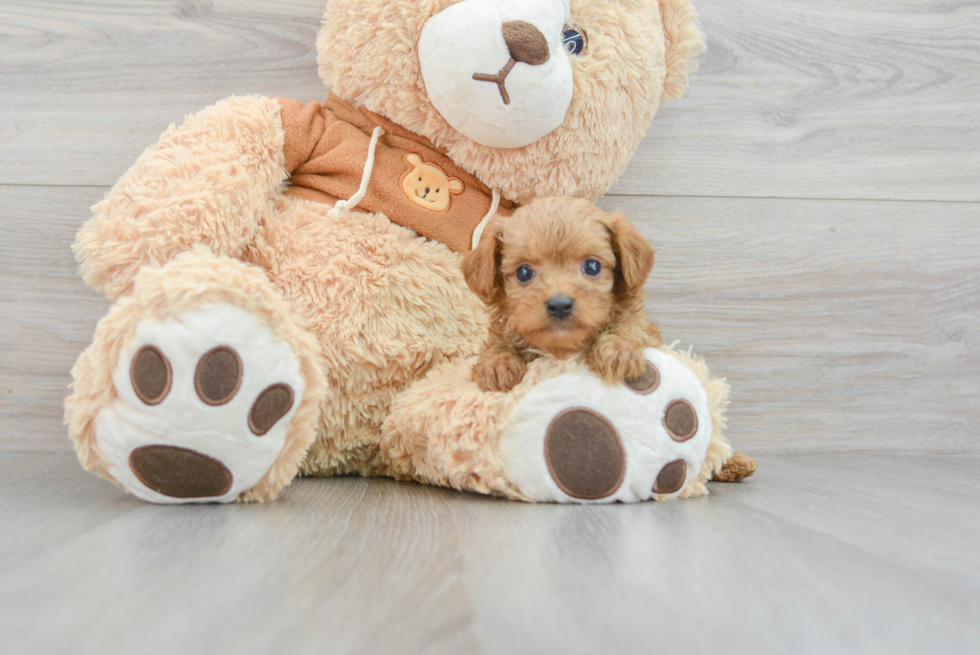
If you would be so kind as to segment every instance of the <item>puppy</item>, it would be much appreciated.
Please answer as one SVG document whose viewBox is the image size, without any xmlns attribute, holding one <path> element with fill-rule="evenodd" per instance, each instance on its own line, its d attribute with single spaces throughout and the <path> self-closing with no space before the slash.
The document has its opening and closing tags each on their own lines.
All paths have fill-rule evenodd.
<svg viewBox="0 0 980 655">
<path fill-rule="evenodd" d="M 543 198 L 518 209 L 511 217 L 490 222 L 478 245 L 463 261 L 463 272 L 468 285 L 489 307 L 491 320 L 490 338 L 474 369 L 473 378 L 483 391 L 509 391 L 523 379 L 528 364 L 543 353 L 565 359 L 585 351 L 588 366 L 610 384 L 639 377 L 645 370 L 644 349 L 661 345 L 659 329 L 645 317 L 643 287 L 654 265 L 654 250 L 621 213 L 607 214 L 586 200 L 567 198 Z"/>
</svg>

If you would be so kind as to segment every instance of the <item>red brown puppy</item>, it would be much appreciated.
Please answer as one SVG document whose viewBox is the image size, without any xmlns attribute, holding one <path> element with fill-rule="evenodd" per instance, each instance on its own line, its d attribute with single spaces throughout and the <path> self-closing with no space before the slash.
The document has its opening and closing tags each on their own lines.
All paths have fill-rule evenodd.
<svg viewBox="0 0 980 655">
<path fill-rule="evenodd" d="M 646 318 L 643 289 L 654 263 L 654 250 L 623 215 L 605 213 L 587 200 L 571 198 L 543 198 L 524 206 L 508 218 L 497 218 L 487 229 L 476 248 L 464 258 L 463 271 L 469 287 L 489 306 L 491 323 L 489 340 L 473 371 L 473 378 L 484 391 L 509 391 L 522 380 L 528 363 L 544 353 L 564 359 L 585 351 L 588 366 L 610 384 L 640 376 L 645 369 L 644 348 L 661 346 L 659 329 Z"/>
</svg>

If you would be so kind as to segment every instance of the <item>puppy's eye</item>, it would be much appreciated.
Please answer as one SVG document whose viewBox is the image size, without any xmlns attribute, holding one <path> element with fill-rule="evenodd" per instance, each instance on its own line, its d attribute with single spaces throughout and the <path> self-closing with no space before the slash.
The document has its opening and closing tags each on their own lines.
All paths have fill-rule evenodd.
<svg viewBox="0 0 980 655">
<path fill-rule="evenodd" d="M 522 284 L 527 284 L 534 278 L 535 274 L 533 270 L 526 266 L 522 266 L 516 270 L 516 277 L 518 281 Z"/>
<path fill-rule="evenodd" d="M 596 278 L 602 273 L 602 265 L 597 260 L 589 259 L 583 263 L 582 270 L 586 276 Z"/>
<path fill-rule="evenodd" d="M 583 30 L 576 25 L 566 24 L 563 29 L 563 33 L 562 37 L 563 45 L 568 54 L 574 56 L 580 56 L 585 53 L 588 42 L 587 36 Z"/>
</svg>

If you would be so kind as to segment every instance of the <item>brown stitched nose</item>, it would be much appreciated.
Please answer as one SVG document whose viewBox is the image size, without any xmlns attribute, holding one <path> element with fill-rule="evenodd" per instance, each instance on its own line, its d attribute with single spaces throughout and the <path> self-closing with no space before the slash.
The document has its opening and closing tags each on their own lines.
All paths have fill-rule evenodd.
<svg viewBox="0 0 980 655">
<path fill-rule="evenodd" d="M 502 30 L 503 36 L 508 47 L 510 54 L 516 61 L 534 66 L 542 65 L 550 59 L 550 50 L 546 39 L 539 29 L 532 24 L 524 21 L 512 21 L 503 23 Z"/>
<path fill-rule="evenodd" d="M 544 65 L 550 58 L 550 50 L 546 39 L 539 29 L 532 24 L 525 21 L 510 21 L 503 24 L 502 33 L 511 57 L 510 61 L 495 75 L 479 73 L 473 75 L 473 80 L 494 83 L 498 86 L 504 105 L 510 105 L 510 97 L 506 87 L 506 79 L 517 63 L 524 63 L 534 66 Z"/>
</svg>

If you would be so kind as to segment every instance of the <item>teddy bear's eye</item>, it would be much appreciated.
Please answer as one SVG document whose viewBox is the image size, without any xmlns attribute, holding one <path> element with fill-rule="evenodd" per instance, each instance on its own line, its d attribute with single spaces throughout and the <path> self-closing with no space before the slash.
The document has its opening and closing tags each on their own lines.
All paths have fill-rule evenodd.
<svg viewBox="0 0 980 655">
<path fill-rule="evenodd" d="M 602 265 L 596 259 L 587 259 L 582 266 L 582 271 L 586 276 L 596 278 L 602 273 Z"/>
<path fill-rule="evenodd" d="M 535 274 L 533 270 L 526 266 L 522 266 L 516 270 L 516 277 L 518 281 L 522 284 L 527 284 L 534 278 Z"/>
<path fill-rule="evenodd" d="M 440 193 L 441 189 L 437 188 L 435 191 L 436 194 Z"/>
<path fill-rule="evenodd" d="M 562 39 L 564 47 L 569 54 L 573 56 L 579 56 L 585 53 L 588 41 L 584 31 L 576 25 L 566 24 L 563 29 L 563 34 Z"/>
</svg>

